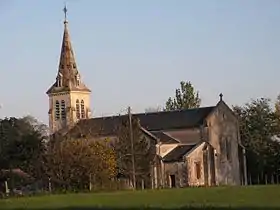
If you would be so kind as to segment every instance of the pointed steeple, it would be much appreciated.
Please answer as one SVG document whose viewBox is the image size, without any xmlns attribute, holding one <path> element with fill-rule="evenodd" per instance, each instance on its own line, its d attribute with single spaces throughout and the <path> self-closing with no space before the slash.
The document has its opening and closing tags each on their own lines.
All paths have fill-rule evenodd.
<svg viewBox="0 0 280 210">
<path fill-rule="evenodd" d="M 50 133 L 54 133 L 58 131 L 64 132 L 64 129 L 68 129 L 81 119 L 85 119 L 90 118 L 91 114 L 90 103 L 90 91 L 82 81 L 80 74 L 78 70 L 72 45 L 69 33 L 67 17 L 67 10 L 66 5 L 63 10 L 65 15 L 64 24 L 64 29 L 60 55 L 56 79 L 52 86 L 48 89 L 47 93 L 49 98 L 49 123 Z"/>
<path fill-rule="evenodd" d="M 47 91 L 47 94 L 54 92 L 77 90 L 78 91 L 85 91 L 90 92 L 90 91 L 81 81 L 80 74 L 77 68 L 75 57 L 69 33 L 67 15 L 67 9 L 65 5 L 63 12 L 64 11 L 65 15 L 64 24 L 64 30 L 62 43 L 61 48 L 60 59 L 59 63 L 58 72 L 55 84 Z"/>
<path fill-rule="evenodd" d="M 59 72 L 63 77 L 62 81 L 62 85 L 65 86 L 71 87 L 72 85 L 73 80 L 78 73 L 79 75 L 77 68 L 74 54 L 73 49 L 71 43 L 68 27 L 68 23 L 66 19 L 64 22 L 64 31 L 61 49 L 60 58 L 59 68 Z"/>
</svg>

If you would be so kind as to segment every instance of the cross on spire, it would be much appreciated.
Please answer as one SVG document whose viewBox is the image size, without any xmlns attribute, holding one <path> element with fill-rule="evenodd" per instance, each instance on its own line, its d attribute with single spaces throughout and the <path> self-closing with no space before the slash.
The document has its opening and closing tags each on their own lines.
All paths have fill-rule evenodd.
<svg viewBox="0 0 280 210">
<path fill-rule="evenodd" d="M 219 94 L 220 100 L 221 102 L 223 99 L 223 94 L 221 93 Z"/>
<path fill-rule="evenodd" d="M 66 24 L 67 20 L 67 11 L 68 11 L 66 6 L 66 2 L 63 10 L 65 17 L 65 21 L 64 21 Z"/>
</svg>

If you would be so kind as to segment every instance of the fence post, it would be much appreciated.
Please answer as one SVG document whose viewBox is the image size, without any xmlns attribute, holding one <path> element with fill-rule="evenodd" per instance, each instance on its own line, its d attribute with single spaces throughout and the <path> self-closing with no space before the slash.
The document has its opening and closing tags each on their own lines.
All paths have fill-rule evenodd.
<svg viewBox="0 0 280 210">
<path fill-rule="evenodd" d="M 274 174 L 272 174 L 271 177 L 271 184 L 274 184 Z"/>
<path fill-rule="evenodd" d="M 249 174 L 249 182 L 250 184 L 248 185 L 252 185 L 252 181 L 251 174 Z"/>
</svg>

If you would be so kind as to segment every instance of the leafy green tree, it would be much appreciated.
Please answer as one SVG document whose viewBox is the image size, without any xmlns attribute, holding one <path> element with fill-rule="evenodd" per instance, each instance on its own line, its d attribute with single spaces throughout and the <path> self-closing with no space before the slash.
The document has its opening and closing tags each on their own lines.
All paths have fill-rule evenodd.
<svg viewBox="0 0 280 210">
<path fill-rule="evenodd" d="M 19 118 L 19 119 L 11 117 L 12 118 L 7 118 L 0 121 L 0 168 L 4 169 L 19 168 L 30 174 L 35 177 L 41 174 L 40 167 L 41 169 L 41 158 L 44 151 L 44 141 L 46 140 L 46 136 L 43 135 L 39 129 L 36 130 L 33 125 L 28 122 L 25 118 Z"/>
<path fill-rule="evenodd" d="M 166 111 L 177 110 L 185 109 L 196 108 L 200 107 L 201 101 L 199 94 L 195 89 L 191 83 L 191 82 L 188 81 L 188 82 L 181 81 L 180 84 L 180 88 L 176 89 L 174 98 L 170 97 L 169 98 L 166 103 L 165 108 Z"/>
<path fill-rule="evenodd" d="M 94 140 L 78 139 L 64 139 L 60 141 L 56 141 L 52 146 L 48 148 L 46 155 L 47 174 L 51 179 L 53 183 L 57 183 L 56 187 L 61 188 L 61 187 L 68 190 L 84 190 L 90 188 L 91 184 L 94 186 L 100 183 L 107 181 L 112 178 L 116 176 L 116 162 L 114 150 L 106 145 Z"/>
<path fill-rule="evenodd" d="M 25 178 L 22 175 L 18 176 L 11 172 L 18 168 L 23 171 L 36 180 L 41 180 L 44 176 L 44 168 L 43 155 L 45 150 L 45 146 L 46 136 L 42 133 L 40 129 L 35 129 L 34 125 L 32 124 L 24 118 L 17 118 L 11 117 L 0 120 L 0 171 L 2 170 L 11 171 L 4 176 L 8 176 L 9 180 L 9 185 L 11 189 L 18 184 L 21 184 L 22 181 L 26 181 L 26 175 Z"/>
<path fill-rule="evenodd" d="M 278 131 L 278 135 L 277 135 L 279 139 L 280 135 L 280 95 L 278 95 L 275 103 L 275 114 L 277 118 L 277 123 L 278 127 L 277 125 Z"/>
<path fill-rule="evenodd" d="M 278 120 L 274 110 L 270 107 L 270 100 L 265 98 L 254 100 L 242 107 L 235 106 L 233 109 L 235 113 L 239 119 L 241 139 L 243 144 L 247 150 L 248 171 L 253 183 L 261 182 L 259 183 L 264 183 L 267 176 L 270 180 L 271 177 L 277 174 L 280 168 L 279 161 L 280 155 L 279 151 L 280 147 L 279 143 L 272 138 L 278 133 L 277 122 Z"/>
<path fill-rule="evenodd" d="M 142 180 L 145 182 L 146 186 L 149 186 L 150 182 L 150 166 L 155 154 L 155 148 L 153 144 L 149 140 L 149 139 L 144 136 L 141 130 L 140 124 L 138 119 L 132 116 L 132 122 L 133 144 L 133 152 L 131 146 L 131 141 L 130 132 L 129 119 L 123 119 L 119 128 L 118 136 L 118 140 L 115 145 L 115 147 L 117 158 L 118 168 L 118 172 L 127 177 L 130 177 L 130 180 L 133 180 L 133 176 L 132 157 L 134 158 L 135 166 L 136 183 L 139 187 Z"/>
<path fill-rule="evenodd" d="M 25 124 L 29 126 L 30 130 L 35 132 L 41 136 L 42 138 L 46 139 L 48 135 L 48 129 L 47 125 L 46 125 L 41 122 L 40 122 L 34 117 L 30 115 L 27 115 L 20 119 L 25 123 Z"/>
</svg>

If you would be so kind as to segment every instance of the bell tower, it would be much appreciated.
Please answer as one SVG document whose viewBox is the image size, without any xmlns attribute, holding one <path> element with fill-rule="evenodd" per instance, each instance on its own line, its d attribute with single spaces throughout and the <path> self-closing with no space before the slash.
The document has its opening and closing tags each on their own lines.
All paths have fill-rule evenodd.
<svg viewBox="0 0 280 210">
<path fill-rule="evenodd" d="M 75 58 L 73 49 L 71 43 L 68 26 L 67 15 L 67 9 L 65 5 L 64 10 L 65 17 L 64 24 L 64 31 L 61 49 L 60 59 L 56 79 L 52 86 L 51 86 L 46 93 L 49 98 L 49 121 L 50 135 L 61 129 L 69 127 L 73 125 L 81 119 L 85 119 L 90 118 L 91 113 L 90 108 L 90 89 L 82 82 L 80 73 L 79 73 Z"/>
</svg>

